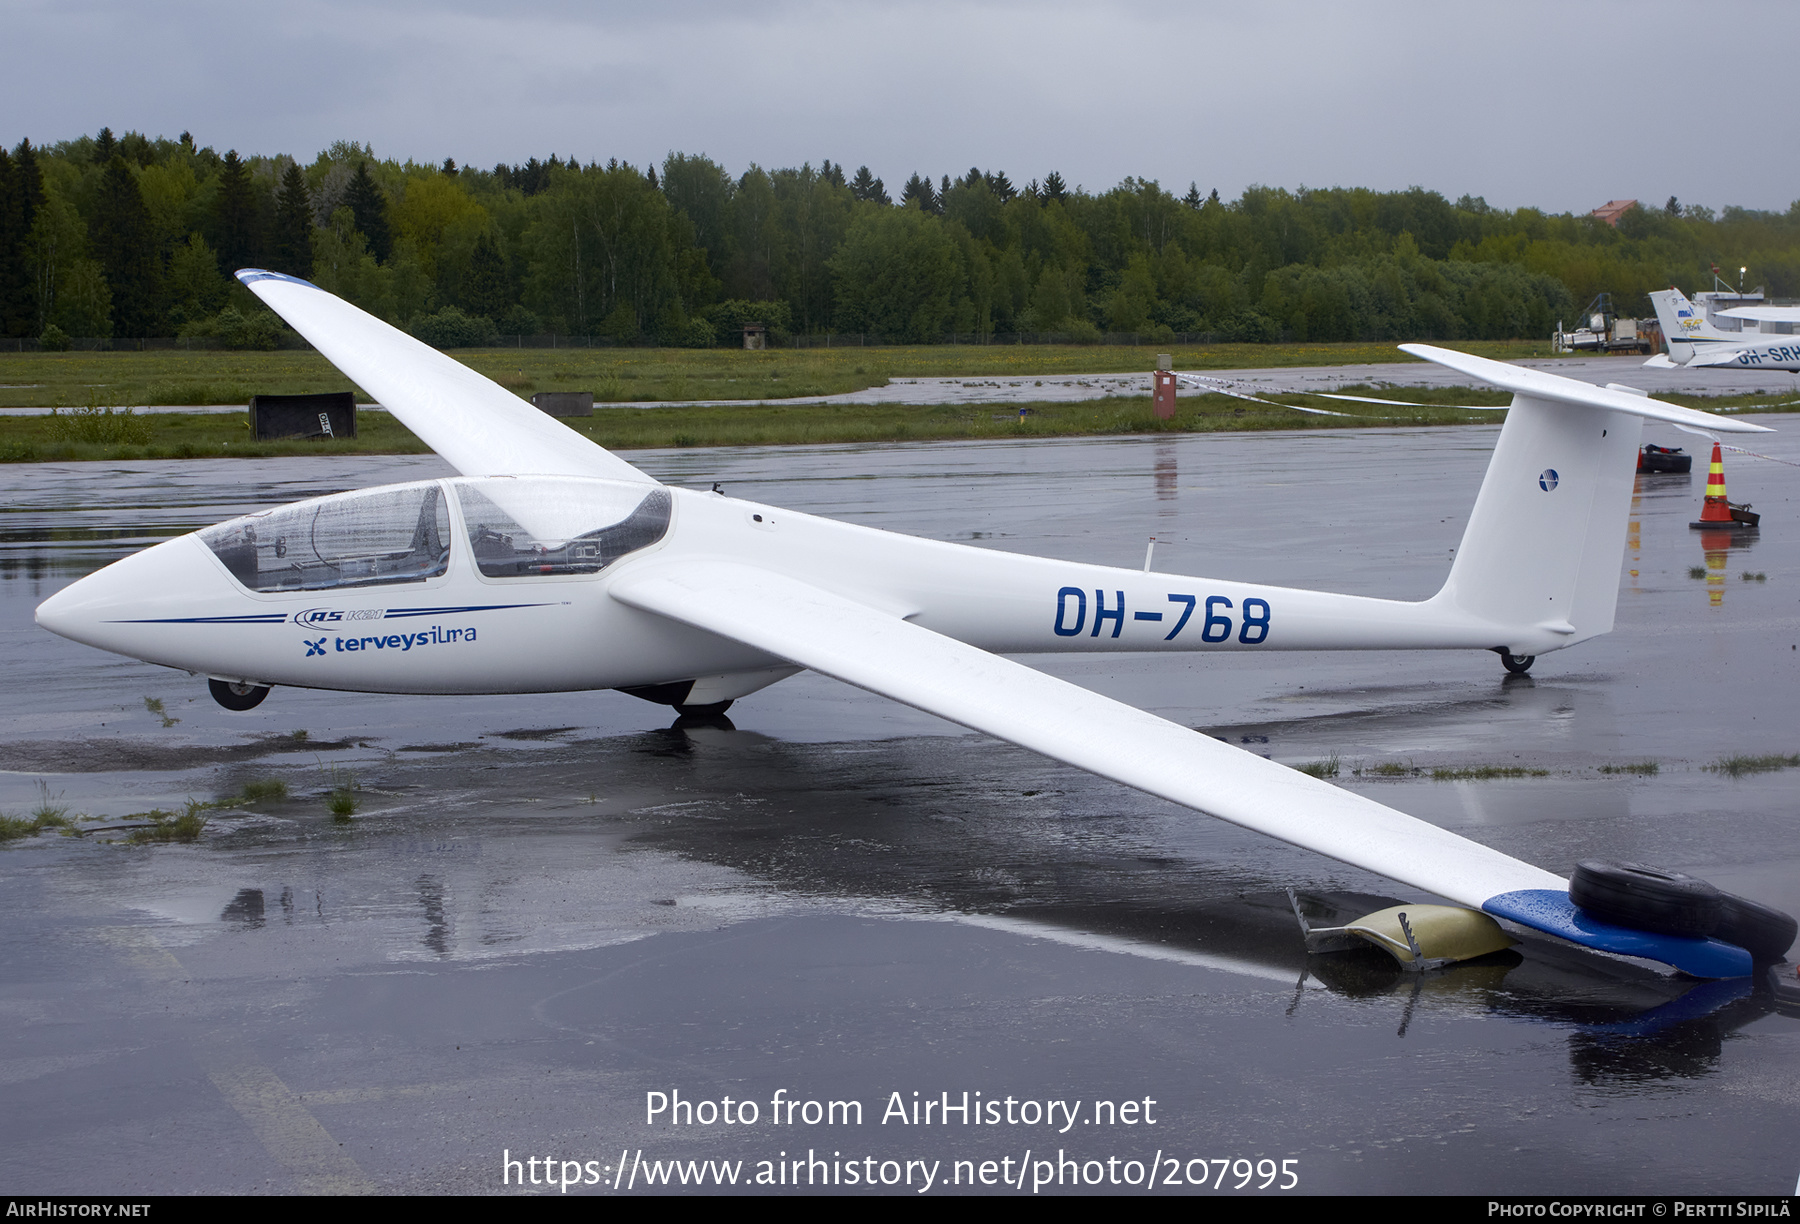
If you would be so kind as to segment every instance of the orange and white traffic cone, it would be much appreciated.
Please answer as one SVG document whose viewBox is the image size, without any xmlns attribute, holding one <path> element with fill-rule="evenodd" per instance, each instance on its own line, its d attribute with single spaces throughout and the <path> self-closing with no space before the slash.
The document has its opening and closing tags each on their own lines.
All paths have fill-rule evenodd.
<svg viewBox="0 0 1800 1224">
<path fill-rule="evenodd" d="M 1760 516 L 1749 513 L 1747 505 L 1734 514 L 1734 508 L 1728 500 L 1722 462 L 1722 447 L 1715 441 L 1712 454 L 1701 518 L 1690 523 L 1691 528 L 1711 530 L 1730 530 L 1736 528 L 1752 528 L 1757 526 Z"/>
</svg>

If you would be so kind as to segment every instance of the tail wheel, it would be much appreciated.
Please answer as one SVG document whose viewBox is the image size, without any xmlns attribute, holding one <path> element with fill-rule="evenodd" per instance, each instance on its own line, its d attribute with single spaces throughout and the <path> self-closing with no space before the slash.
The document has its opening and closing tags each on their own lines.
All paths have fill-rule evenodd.
<svg viewBox="0 0 1800 1224">
<path fill-rule="evenodd" d="M 262 702 L 270 692 L 271 687 L 209 678 L 208 684 L 211 695 L 220 706 L 236 712 L 243 712 L 254 708 Z"/>
</svg>

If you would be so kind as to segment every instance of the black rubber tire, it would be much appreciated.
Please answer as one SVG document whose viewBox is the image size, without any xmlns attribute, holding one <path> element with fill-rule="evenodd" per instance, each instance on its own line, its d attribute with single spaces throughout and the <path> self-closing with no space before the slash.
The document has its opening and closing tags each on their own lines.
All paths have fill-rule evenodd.
<svg viewBox="0 0 1800 1224">
<path fill-rule="evenodd" d="M 1577 865 L 1568 888 L 1572 902 L 1595 917 L 1621 926 L 1667 935 L 1698 937 L 1710 936 L 1717 931 L 1725 909 L 1724 894 L 1706 881 L 1687 875 L 1638 864 L 1585 860 Z"/>
<path fill-rule="evenodd" d="M 676 703 L 673 707 L 682 718 L 713 718 L 723 716 L 733 704 L 733 699 L 720 702 L 703 704 L 688 704 Z"/>
<path fill-rule="evenodd" d="M 266 698 L 270 691 L 270 687 L 232 683 L 210 678 L 208 684 L 211 695 L 220 706 L 235 712 L 243 712 L 254 708 Z"/>
<path fill-rule="evenodd" d="M 1720 922 L 1713 932 L 1714 937 L 1747 949 L 1757 963 L 1772 963 L 1782 959 L 1800 932 L 1800 925 L 1793 916 L 1774 908 L 1749 899 L 1730 894 L 1722 894 L 1723 904 Z"/>
<path fill-rule="evenodd" d="M 1506 653 L 1500 655 L 1503 665 L 1508 673 L 1516 675 L 1522 675 L 1528 673 L 1535 660 L 1535 656 L 1519 656 Z"/>
</svg>

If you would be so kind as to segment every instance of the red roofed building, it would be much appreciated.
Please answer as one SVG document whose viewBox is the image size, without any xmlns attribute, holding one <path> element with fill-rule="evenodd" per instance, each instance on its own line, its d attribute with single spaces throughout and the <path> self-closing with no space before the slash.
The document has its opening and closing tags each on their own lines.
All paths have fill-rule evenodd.
<svg viewBox="0 0 1800 1224">
<path fill-rule="evenodd" d="M 1612 200 L 1603 206 L 1592 211 L 1591 215 L 1615 227 L 1624 213 L 1631 208 L 1637 206 L 1637 200 Z"/>
</svg>

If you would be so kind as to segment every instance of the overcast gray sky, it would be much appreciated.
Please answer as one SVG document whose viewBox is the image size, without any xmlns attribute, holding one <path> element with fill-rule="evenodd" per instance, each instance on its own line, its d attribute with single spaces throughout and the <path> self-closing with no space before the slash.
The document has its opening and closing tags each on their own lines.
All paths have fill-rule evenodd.
<svg viewBox="0 0 1800 1224">
<path fill-rule="evenodd" d="M 1101 191 L 1131 174 L 1235 197 L 1246 185 L 1408 187 L 1482 196 L 1495 206 L 1584 211 L 1616 197 L 1784 210 L 1799 195 L 1789 63 L 1800 34 L 1800 5 L 1788 0 L 1597 3 L 1066 3 L 807 3 L 765 0 L 430 2 L 423 0 L 133 0 L 0 0 L 7 70 L 0 78 L 0 140 L 51 143 L 108 127 L 172 136 L 189 129 L 202 145 L 309 158 L 338 138 L 371 142 L 378 155 L 489 166 L 548 154 L 659 163 L 669 150 L 707 154 L 733 171 L 831 160 L 871 167 L 894 191 L 914 169 L 933 175 L 1002 168 L 1019 184 L 1057 168 L 1069 183 Z"/>
</svg>

